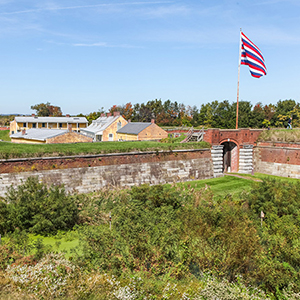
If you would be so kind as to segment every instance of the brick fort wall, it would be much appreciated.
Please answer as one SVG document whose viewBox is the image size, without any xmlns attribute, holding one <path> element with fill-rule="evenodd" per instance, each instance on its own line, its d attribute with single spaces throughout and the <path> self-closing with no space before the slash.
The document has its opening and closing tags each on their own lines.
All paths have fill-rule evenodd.
<svg viewBox="0 0 300 300">
<path fill-rule="evenodd" d="M 259 142 L 254 149 L 254 171 L 266 174 L 279 176 L 286 177 L 296 178 L 300 179 L 300 144 L 298 143 L 268 142 Z"/>
<path fill-rule="evenodd" d="M 0 196 L 4 196 L 7 187 L 11 185 L 15 186 L 19 185 L 30 176 L 37 176 L 39 180 L 48 184 L 64 184 L 67 191 L 74 192 L 84 193 L 98 190 L 106 186 L 118 186 L 123 187 L 144 184 L 142 183 L 156 184 L 212 178 L 214 176 L 210 149 L 198 149 L 194 150 L 184 150 L 138 153 L 113 154 L 81 156 L 25 159 L 0 160 Z"/>
</svg>

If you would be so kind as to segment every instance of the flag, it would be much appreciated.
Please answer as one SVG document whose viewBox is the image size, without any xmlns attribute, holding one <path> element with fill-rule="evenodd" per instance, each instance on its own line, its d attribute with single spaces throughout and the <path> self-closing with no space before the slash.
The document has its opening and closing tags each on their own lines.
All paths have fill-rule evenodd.
<svg viewBox="0 0 300 300">
<path fill-rule="evenodd" d="M 263 56 L 259 48 L 251 41 L 247 38 L 243 32 L 241 32 L 241 64 L 244 65 L 248 65 L 250 69 L 250 72 L 253 77 L 259 78 L 264 75 L 266 75 L 266 68 Z"/>
</svg>

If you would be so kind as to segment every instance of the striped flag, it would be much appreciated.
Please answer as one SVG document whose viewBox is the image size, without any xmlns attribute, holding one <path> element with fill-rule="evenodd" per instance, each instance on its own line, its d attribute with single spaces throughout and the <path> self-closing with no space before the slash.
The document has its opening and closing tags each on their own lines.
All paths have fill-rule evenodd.
<svg viewBox="0 0 300 300">
<path fill-rule="evenodd" d="M 243 32 L 241 32 L 241 64 L 244 65 L 248 65 L 250 69 L 250 72 L 253 77 L 259 78 L 264 75 L 266 75 L 266 68 L 263 56 L 259 48 L 251 41 L 247 38 Z"/>
</svg>

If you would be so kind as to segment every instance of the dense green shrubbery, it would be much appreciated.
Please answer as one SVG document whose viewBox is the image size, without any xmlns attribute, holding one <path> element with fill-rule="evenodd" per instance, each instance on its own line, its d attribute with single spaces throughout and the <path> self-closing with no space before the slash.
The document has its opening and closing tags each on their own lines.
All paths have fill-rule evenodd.
<svg viewBox="0 0 300 300">
<path fill-rule="evenodd" d="M 72 256 L 73 262 L 80 276 L 70 275 L 70 282 L 65 285 L 70 289 L 81 284 L 82 292 L 88 286 L 92 294 L 100 289 L 112 298 L 102 299 L 213 299 L 268 299 L 297 299 L 300 288 L 300 239 L 300 186 L 286 181 L 265 180 L 255 184 L 252 190 L 235 201 L 229 195 L 223 199 L 216 199 L 208 187 L 201 190 L 194 190 L 180 186 L 160 185 L 154 186 L 144 185 L 126 190 L 107 190 L 91 196 L 83 195 L 72 198 L 65 194 L 64 190 L 56 187 L 47 188 L 36 180 L 30 179 L 16 190 L 10 189 L 6 199 L 7 203 L 0 206 L 0 223 L 2 227 L 12 229 L 15 223 L 21 229 L 42 232 L 46 234 L 60 229 L 61 220 L 71 228 L 77 221 L 81 245 Z M 17 265 L 24 265 L 21 252 L 29 245 L 25 234 L 18 230 L 10 238 L 8 243 L 0 248 L 0 265 L 2 269 L 13 262 Z M 46 250 L 36 243 L 33 257 L 25 260 L 27 266 L 33 261 L 38 261 Z M 97 288 L 88 281 L 84 274 L 102 282 Z M 134 283 L 127 283 L 129 277 L 142 276 L 141 280 Z M 267 292 L 269 296 L 264 295 L 251 286 L 258 287 Z M 266 213 L 261 227 L 260 212 Z M 62 216 L 57 216 L 53 211 L 59 209 Z M 24 277 L 30 270 L 21 270 Z M 121 282 L 117 285 L 113 275 Z M 50 218 L 53 226 L 47 225 Z M 81 299 L 74 295 L 70 299 Z M 112 217 L 110 226 L 110 213 Z M 47 194 L 47 200 L 43 198 Z"/>
<path fill-rule="evenodd" d="M 297 185 L 270 180 L 266 180 L 261 183 L 257 183 L 252 192 L 239 201 L 234 201 L 229 198 L 218 200 L 214 199 L 209 189 L 197 191 L 167 186 L 142 186 L 132 188 L 128 195 L 108 201 L 102 208 L 112 213 L 112 230 L 107 224 L 85 227 L 82 231 L 83 256 L 78 259 L 89 263 L 91 267 L 96 267 L 119 276 L 124 272 L 133 272 L 143 271 L 156 276 L 166 275 L 179 279 L 184 278 L 190 274 L 197 276 L 203 272 L 208 272 L 233 282 L 238 275 L 242 275 L 246 283 L 257 285 L 279 296 L 292 282 L 294 291 L 300 291 L 300 275 L 298 263 L 300 258 L 299 224 L 298 212 L 300 203 L 299 193 L 300 189 Z M 266 217 L 261 228 L 260 221 L 260 210 L 265 212 Z"/>
<path fill-rule="evenodd" d="M 7 232 L 12 231 L 16 228 L 23 230 L 28 230 L 37 234 L 52 234 L 57 232 L 57 230 L 65 230 L 72 229 L 76 223 L 78 218 L 78 209 L 76 203 L 72 197 L 65 192 L 64 188 L 57 186 L 52 186 L 49 188 L 44 184 L 39 182 L 36 177 L 30 177 L 24 184 L 15 189 L 12 185 L 7 191 L 5 202 L 1 202 L 0 207 L 0 227 L 2 232 Z"/>
</svg>

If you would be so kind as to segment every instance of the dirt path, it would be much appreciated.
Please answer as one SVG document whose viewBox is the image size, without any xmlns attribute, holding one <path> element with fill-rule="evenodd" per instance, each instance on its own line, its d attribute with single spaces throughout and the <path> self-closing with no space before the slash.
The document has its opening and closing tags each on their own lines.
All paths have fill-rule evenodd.
<svg viewBox="0 0 300 300">
<path fill-rule="evenodd" d="M 236 177 L 248 180 L 250 180 L 258 182 L 262 182 L 262 180 L 260 179 L 255 178 L 246 176 L 242 176 L 237 174 L 227 173 L 226 173 L 223 175 Z"/>
</svg>

